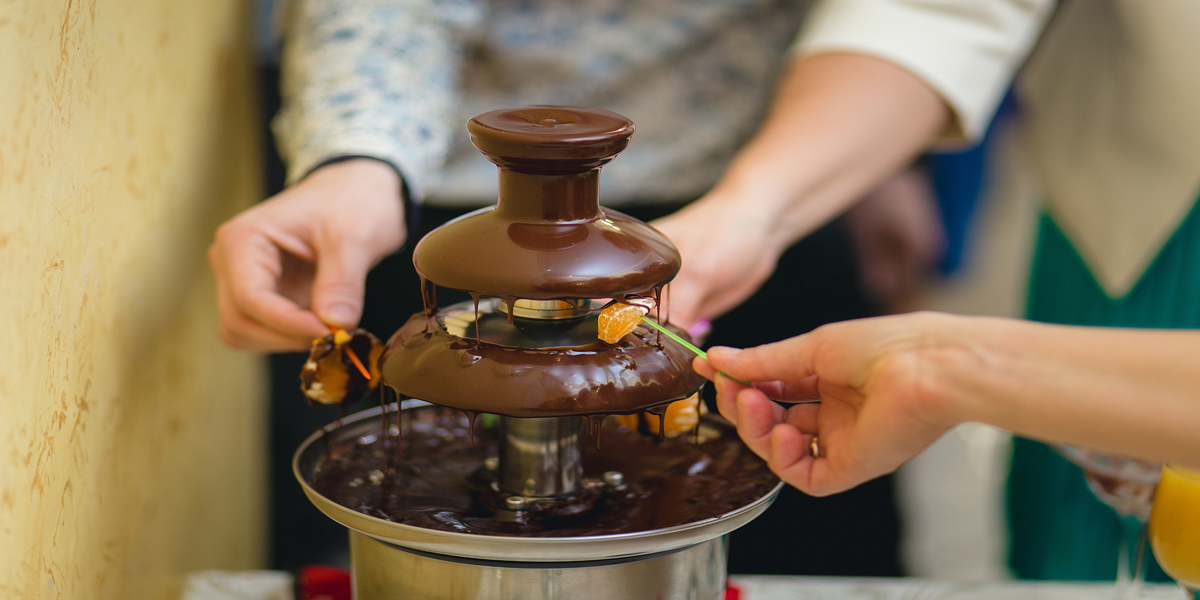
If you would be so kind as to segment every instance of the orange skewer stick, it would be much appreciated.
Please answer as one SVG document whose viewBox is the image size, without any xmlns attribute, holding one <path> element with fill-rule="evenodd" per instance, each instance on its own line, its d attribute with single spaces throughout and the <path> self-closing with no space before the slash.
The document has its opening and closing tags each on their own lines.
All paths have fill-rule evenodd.
<svg viewBox="0 0 1200 600">
<path fill-rule="evenodd" d="M 370 381 L 372 379 L 371 375 L 353 351 L 347 346 L 343 349 L 366 380 Z"/>
</svg>

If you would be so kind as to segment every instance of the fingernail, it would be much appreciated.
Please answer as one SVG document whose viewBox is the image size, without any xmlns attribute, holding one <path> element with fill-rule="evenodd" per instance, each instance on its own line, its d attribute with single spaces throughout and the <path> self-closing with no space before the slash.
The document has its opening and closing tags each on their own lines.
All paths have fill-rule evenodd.
<svg viewBox="0 0 1200 600">
<path fill-rule="evenodd" d="M 357 312 L 354 307 L 347 304 L 338 303 L 327 307 L 323 314 L 324 320 L 331 324 L 346 327 L 352 326 L 356 324 Z"/>
<path fill-rule="evenodd" d="M 707 352 L 711 355 L 715 354 L 717 357 L 732 358 L 742 351 L 736 348 L 720 346 L 710 348 Z"/>
</svg>

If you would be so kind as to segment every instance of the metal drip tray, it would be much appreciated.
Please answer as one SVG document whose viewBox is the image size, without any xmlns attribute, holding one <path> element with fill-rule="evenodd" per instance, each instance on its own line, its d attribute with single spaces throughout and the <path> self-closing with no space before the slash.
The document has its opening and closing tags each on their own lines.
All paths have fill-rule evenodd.
<svg viewBox="0 0 1200 600">
<path fill-rule="evenodd" d="M 776 497 L 783 485 L 780 481 L 770 492 L 742 507 L 716 517 L 678 526 L 642 532 L 573 537 L 511 537 L 442 531 L 396 523 L 364 514 L 341 505 L 315 491 L 311 484 L 318 461 L 328 449 L 329 435 L 335 445 L 379 432 L 381 408 L 376 408 L 345 417 L 340 428 L 332 424 L 313 434 L 298 449 L 293 458 L 293 470 L 306 495 L 322 512 L 350 529 L 387 543 L 419 551 L 468 559 L 518 562 L 570 562 L 612 560 L 672 551 L 695 545 L 723 535 L 747 523 L 762 513 Z M 420 401 L 411 400 L 403 402 L 401 410 L 409 411 L 438 408 Z"/>
</svg>

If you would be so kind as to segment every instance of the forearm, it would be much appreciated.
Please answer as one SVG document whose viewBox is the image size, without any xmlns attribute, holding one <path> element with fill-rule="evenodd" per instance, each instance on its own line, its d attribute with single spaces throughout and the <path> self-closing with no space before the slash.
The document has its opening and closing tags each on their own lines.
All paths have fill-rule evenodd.
<svg viewBox="0 0 1200 600">
<path fill-rule="evenodd" d="M 785 247 L 828 221 L 919 153 L 947 123 L 948 109 L 935 91 L 908 71 L 883 60 L 858 54 L 830 53 L 795 59 L 786 69 L 769 112 L 760 130 L 736 158 L 714 191 L 704 201 L 741 203 L 746 211 L 760 213 L 771 226 L 767 240 Z"/>
<path fill-rule="evenodd" d="M 956 318 L 938 325 L 927 350 L 931 394 L 957 414 L 959 420 L 984 422 L 1034 438 L 1075 444 L 1132 456 L 1169 461 L 1200 468 L 1200 358 L 1200 332 L 1071 327 L 998 319 Z"/>
</svg>

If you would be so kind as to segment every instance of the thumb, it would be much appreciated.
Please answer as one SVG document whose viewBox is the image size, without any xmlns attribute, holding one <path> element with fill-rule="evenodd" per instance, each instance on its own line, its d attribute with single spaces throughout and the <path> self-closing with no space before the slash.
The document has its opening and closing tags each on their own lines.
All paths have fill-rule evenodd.
<svg viewBox="0 0 1200 600">
<path fill-rule="evenodd" d="M 716 347 L 708 349 L 708 360 L 714 368 L 735 377 L 749 381 L 798 381 L 814 374 L 813 363 L 813 355 L 815 346 L 813 333 L 809 333 L 778 342 L 741 350 L 723 347 Z"/>
<path fill-rule="evenodd" d="M 344 328 L 353 328 L 357 325 L 361 317 L 365 288 L 365 279 L 372 262 L 371 258 L 357 243 L 334 244 L 319 251 L 315 278 L 312 291 L 313 311 L 326 325 Z"/>
</svg>

